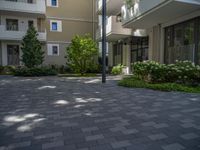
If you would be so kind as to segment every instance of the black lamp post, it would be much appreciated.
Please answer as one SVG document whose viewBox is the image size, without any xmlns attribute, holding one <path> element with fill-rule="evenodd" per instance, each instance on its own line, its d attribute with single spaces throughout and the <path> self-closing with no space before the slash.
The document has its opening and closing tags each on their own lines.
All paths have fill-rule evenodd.
<svg viewBox="0 0 200 150">
<path fill-rule="evenodd" d="M 106 83 L 106 0 L 102 0 L 102 83 Z"/>
</svg>

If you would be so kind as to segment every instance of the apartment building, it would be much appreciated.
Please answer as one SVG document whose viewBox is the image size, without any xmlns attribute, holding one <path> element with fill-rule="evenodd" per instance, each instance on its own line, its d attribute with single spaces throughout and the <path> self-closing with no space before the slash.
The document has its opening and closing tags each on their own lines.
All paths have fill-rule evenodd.
<svg viewBox="0 0 200 150">
<path fill-rule="evenodd" d="M 45 64 L 55 64 L 62 65 L 66 63 L 66 58 L 64 58 L 65 54 L 66 48 L 70 43 L 72 38 L 76 35 L 83 35 L 88 33 L 89 34 L 95 39 L 95 34 L 97 26 L 97 19 L 95 11 L 96 6 L 95 5 L 95 0 L 47 0 L 46 20 L 47 38 L 47 51 L 45 57 Z"/>
<path fill-rule="evenodd" d="M 177 60 L 189 60 L 197 64 L 200 64 L 200 0 L 133 0 L 128 3 L 125 2 L 125 0 L 107 0 L 108 9 L 108 13 L 107 30 L 107 36 L 109 43 L 109 66 L 113 66 L 119 64 L 124 64 L 130 72 L 130 64 L 138 61 L 149 60 L 153 60 L 157 61 L 161 63 L 173 63 Z M 101 6 L 99 1 L 99 10 L 101 10 Z M 97 40 L 99 36 L 100 37 L 97 31 Z M 125 31 L 129 31 L 128 35 Z M 110 19 L 115 18 L 117 19 Z"/>
<path fill-rule="evenodd" d="M 30 0 L 1 0 L 0 3 L 0 65 L 21 65 L 20 58 L 22 54 L 21 49 L 21 42 L 28 28 L 33 25 L 38 32 L 38 38 L 42 44 L 42 47 L 45 52 L 45 59 L 44 64 L 47 65 L 51 64 L 62 65 L 66 64 L 65 54 L 66 48 L 70 43 L 73 36 L 77 34 L 82 35 L 88 33 L 95 38 L 96 25 L 95 4 L 94 0 Z"/>
<path fill-rule="evenodd" d="M 124 72 L 125 74 L 129 74 L 131 70 L 131 63 L 135 61 L 137 60 L 135 59 L 142 60 L 146 60 L 148 56 L 148 37 L 146 33 L 146 30 L 142 29 L 132 28 L 127 28 L 123 27 L 121 8 L 124 4 L 124 0 L 107 0 L 107 19 L 106 32 L 108 44 L 108 66 L 111 67 L 120 64 L 122 64 L 127 67 L 125 67 Z M 100 41 L 102 38 L 102 26 L 101 28 L 102 23 L 101 18 L 102 4 L 102 0 L 97 0 L 97 14 L 99 14 L 99 27 L 96 34 L 96 39 Z M 137 59 L 136 55 L 138 55 Z"/>
<path fill-rule="evenodd" d="M 123 27 L 128 28 L 141 28 L 146 30 L 149 38 L 148 48 L 148 59 L 157 61 L 161 63 L 173 63 L 177 60 L 188 60 L 200 65 L 200 0 L 147 0 L 133 0 L 132 6 L 129 9 L 126 5 L 122 6 L 122 17 Z"/>
</svg>

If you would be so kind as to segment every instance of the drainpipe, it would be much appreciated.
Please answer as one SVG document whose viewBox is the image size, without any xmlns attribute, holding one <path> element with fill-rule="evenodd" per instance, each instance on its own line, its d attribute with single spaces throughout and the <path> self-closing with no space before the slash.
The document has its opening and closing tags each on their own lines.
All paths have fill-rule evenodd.
<svg viewBox="0 0 200 150">
<path fill-rule="evenodd" d="M 95 2 L 94 1 L 96 0 L 92 0 L 92 8 L 93 6 L 92 11 L 92 26 L 93 38 L 95 41 L 95 13 L 94 15 L 95 11 Z"/>
</svg>

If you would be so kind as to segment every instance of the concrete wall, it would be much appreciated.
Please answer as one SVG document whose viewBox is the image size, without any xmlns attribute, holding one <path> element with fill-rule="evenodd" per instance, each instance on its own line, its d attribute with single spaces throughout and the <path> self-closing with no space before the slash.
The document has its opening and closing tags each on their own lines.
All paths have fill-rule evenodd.
<svg viewBox="0 0 200 150">
<path fill-rule="evenodd" d="M 113 66 L 113 47 L 112 43 L 109 43 L 108 46 L 108 66 L 111 67 Z"/>
<path fill-rule="evenodd" d="M 149 30 L 149 60 L 153 60 L 159 62 L 161 62 L 160 58 L 161 56 L 160 57 L 161 45 L 160 46 L 161 38 L 161 27 L 162 26 L 159 25 L 155 26 L 150 29 Z"/>
<path fill-rule="evenodd" d="M 14 2 L 3 0 L 1 0 L 0 3 L 0 10 L 6 10 L 16 12 L 23 12 L 32 13 L 37 15 L 37 14 L 41 15 L 39 14 L 45 14 L 46 11 L 45 0 L 37 0 L 36 3 L 30 4 L 31 3 L 18 2 Z"/>
<path fill-rule="evenodd" d="M 56 43 L 59 44 L 59 56 L 49 56 L 48 54 L 47 45 L 44 46 L 45 52 L 45 58 L 44 65 L 66 65 L 66 61 L 67 59 L 65 58 L 66 54 L 66 48 L 68 47 L 69 43 Z M 55 44 L 55 42 L 53 43 L 46 43 L 49 44 Z"/>
<path fill-rule="evenodd" d="M 45 64 L 52 64 L 65 65 L 66 63 L 65 54 L 66 48 L 70 43 L 72 38 L 76 35 L 84 35 L 88 33 L 95 39 L 95 32 L 97 28 L 97 21 L 98 19 L 95 13 L 96 13 L 95 9 L 96 5 L 95 0 L 58 0 L 58 7 L 52 7 L 47 6 L 46 21 L 45 25 L 47 30 L 47 45 L 48 43 L 55 44 L 59 44 L 59 49 L 60 53 L 59 56 L 49 56 L 47 55 L 48 51 L 47 46 L 46 47 Z M 51 20 L 56 20 L 61 21 L 62 28 L 62 32 L 52 32 L 50 29 L 50 24 Z"/>
</svg>

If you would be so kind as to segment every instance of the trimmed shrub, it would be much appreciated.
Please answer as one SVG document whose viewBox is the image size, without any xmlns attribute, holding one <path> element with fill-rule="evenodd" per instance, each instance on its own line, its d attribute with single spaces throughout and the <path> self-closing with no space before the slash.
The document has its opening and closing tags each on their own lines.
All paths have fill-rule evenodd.
<svg viewBox="0 0 200 150">
<path fill-rule="evenodd" d="M 200 66 L 196 65 L 193 63 L 189 61 L 176 61 L 176 63 L 167 65 L 165 64 L 160 64 L 154 61 L 145 61 L 143 62 L 137 62 L 133 64 L 133 67 L 134 75 L 141 80 L 148 82 L 156 83 L 173 82 L 188 84 L 197 84 L 199 81 L 200 83 Z"/>
<path fill-rule="evenodd" d="M 4 66 L 0 66 L 0 74 L 3 73 L 4 69 Z"/>
<path fill-rule="evenodd" d="M 0 66 L 0 74 L 5 75 L 12 75 L 15 71 L 16 67 L 14 66 Z"/>
<path fill-rule="evenodd" d="M 124 66 L 120 64 L 118 65 L 113 67 L 111 73 L 111 74 L 115 75 L 119 75 L 123 73 L 122 72 Z"/>
<path fill-rule="evenodd" d="M 19 67 L 15 70 L 14 75 L 17 76 L 52 76 L 57 75 L 57 71 L 53 69 L 46 67 L 41 67 L 29 68 L 23 67 Z"/>
</svg>

